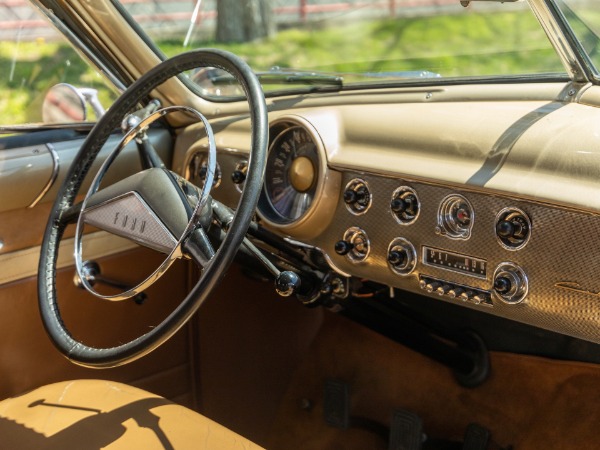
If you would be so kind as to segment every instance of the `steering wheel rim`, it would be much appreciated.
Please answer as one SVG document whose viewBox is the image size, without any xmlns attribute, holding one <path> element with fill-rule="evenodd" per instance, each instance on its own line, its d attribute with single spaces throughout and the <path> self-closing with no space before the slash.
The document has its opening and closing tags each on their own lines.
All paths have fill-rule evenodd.
<svg viewBox="0 0 600 450">
<path fill-rule="evenodd" d="M 241 244 L 252 219 L 261 190 L 267 151 L 268 137 L 267 108 L 260 83 L 248 65 L 240 58 L 228 52 L 214 49 L 200 49 L 180 54 L 164 61 L 149 71 L 127 89 L 99 121 L 89 134 L 72 164 L 58 193 L 48 220 L 42 244 L 38 272 L 38 300 L 41 317 L 46 331 L 56 348 L 73 363 L 86 367 L 103 368 L 119 366 L 135 360 L 151 352 L 175 334 L 190 318 L 217 285 Z M 173 312 L 158 325 L 147 333 L 121 345 L 107 348 L 90 347 L 75 339 L 69 332 L 61 317 L 56 295 L 56 266 L 60 241 L 68 223 L 60 219 L 73 204 L 85 177 L 95 159 L 110 135 L 119 125 L 123 117 L 158 86 L 169 79 L 185 71 L 200 67 L 215 67 L 228 71 L 240 84 L 246 95 L 250 108 L 250 117 L 252 126 L 251 149 L 245 185 L 236 210 L 223 241 L 197 283 Z"/>
</svg>

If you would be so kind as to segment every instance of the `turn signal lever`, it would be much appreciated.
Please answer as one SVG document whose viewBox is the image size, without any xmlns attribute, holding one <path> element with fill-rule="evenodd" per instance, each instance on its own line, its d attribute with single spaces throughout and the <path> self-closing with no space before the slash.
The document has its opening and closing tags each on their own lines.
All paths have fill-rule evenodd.
<svg viewBox="0 0 600 450">
<path fill-rule="evenodd" d="M 165 167 L 160 157 L 148 138 L 146 132 L 146 128 L 138 132 L 135 140 L 137 145 L 141 163 L 143 169 L 146 169 L 154 167 Z M 161 102 L 155 99 L 149 102 L 147 106 L 131 114 L 124 118 L 121 124 L 121 127 L 124 134 L 128 132 L 133 128 L 139 125 L 144 119 L 152 114 L 161 107 Z"/>
<path fill-rule="evenodd" d="M 84 261 L 82 268 L 82 274 L 90 285 L 101 284 L 124 291 L 130 290 L 133 287 L 125 283 L 107 278 L 101 275 L 100 265 L 94 261 Z M 138 304 L 143 304 L 147 297 L 145 293 L 142 292 L 133 297 L 134 301 Z M 75 272 L 73 282 L 76 287 L 83 289 L 84 287 L 82 280 L 77 272 Z"/>
</svg>

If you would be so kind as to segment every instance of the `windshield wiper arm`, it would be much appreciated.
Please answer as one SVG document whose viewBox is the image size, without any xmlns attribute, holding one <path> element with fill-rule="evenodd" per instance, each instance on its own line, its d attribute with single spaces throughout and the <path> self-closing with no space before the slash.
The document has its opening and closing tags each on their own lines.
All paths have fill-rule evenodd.
<svg viewBox="0 0 600 450">
<path fill-rule="evenodd" d="M 343 86 L 343 77 L 338 75 L 323 73 L 306 71 L 299 71 L 287 70 L 276 68 L 274 68 L 266 72 L 259 72 L 256 74 L 260 81 L 264 83 L 297 84 L 320 85 L 324 85 Z"/>
<path fill-rule="evenodd" d="M 308 71 L 298 71 L 287 69 L 282 69 L 275 67 L 268 71 L 256 72 L 257 78 L 264 84 L 289 84 L 312 85 L 343 86 L 343 77 L 338 75 Z M 209 76 L 210 81 L 215 85 L 227 85 L 238 84 L 233 76 L 228 73 L 223 71 L 219 71 L 218 75 Z"/>
</svg>

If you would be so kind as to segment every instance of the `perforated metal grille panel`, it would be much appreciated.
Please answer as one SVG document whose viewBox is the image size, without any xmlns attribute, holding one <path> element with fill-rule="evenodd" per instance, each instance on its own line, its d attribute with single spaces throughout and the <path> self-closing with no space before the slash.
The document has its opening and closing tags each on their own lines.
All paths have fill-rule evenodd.
<svg viewBox="0 0 600 450">
<path fill-rule="evenodd" d="M 327 230 L 311 243 L 325 250 L 335 265 L 344 272 L 436 298 L 551 330 L 600 343 L 600 216 L 592 214 L 481 192 L 471 191 L 396 178 L 390 178 L 354 173 L 344 173 L 343 186 L 357 176 L 367 182 L 372 194 L 372 205 L 368 212 L 359 216 L 350 213 L 341 199 L 335 212 L 335 218 Z M 496 267 L 503 262 L 513 262 L 523 269 L 529 279 L 529 292 L 522 304 L 510 305 L 494 298 L 492 307 L 468 303 L 428 293 L 419 288 L 419 276 L 433 277 L 453 283 L 491 291 L 493 273 Z M 438 209 L 441 201 L 450 194 L 461 194 L 473 205 L 474 221 L 471 235 L 468 240 L 454 240 L 436 233 Z M 524 248 L 514 251 L 503 248 L 495 237 L 496 214 L 506 207 L 516 207 L 528 214 L 532 223 L 531 239 Z M 487 261 L 487 277 L 483 278 L 422 264 L 422 246 L 432 247 L 470 256 Z M 416 190 L 422 209 L 416 221 L 409 225 L 401 225 L 394 219 L 389 206 L 393 193 L 399 186 L 409 186 Z M 335 253 L 333 247 L 349 227 L 358 227 L 365 231 L 371 244 L 369 256 L 365 261 L 357 263 Z M 415 270 L 408 276 L 401 276 L 393 272 L 386 262 L 389 243 L 396 238 L 403 238 L 411 242 L 417 250 L 417 262 Z"/>
</svg>

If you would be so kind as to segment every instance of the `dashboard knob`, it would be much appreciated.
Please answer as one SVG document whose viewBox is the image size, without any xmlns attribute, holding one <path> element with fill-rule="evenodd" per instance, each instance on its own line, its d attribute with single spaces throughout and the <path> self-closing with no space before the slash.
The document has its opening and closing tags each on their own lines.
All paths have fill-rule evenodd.
<svg viewBox="0 0 600 450">
<path fill-rule="evenodd" d="M 527 214 L 519 209 L 515 208 L 507 208 L 499 213 L 497 217 L 496 228 L 496 236 L 503 247 L 513 250 L 521 249 L 526 244 L 529 239 L 531 230 L 531 222 Z"/>
<path fill-rule="evenodd" d="M 517 304 L 521 302 L 526 298 L 529 289 L 527 276 L 523 269 L 514 263 L 506 262 L 499 265 L 494 272 L 493 281 L 493 295 L 508 304 Z"/>
<path fill-rule="evenodd" d="M 416 220 L 418 214 L 419 214 L 420 205 L 415 191 L 411 188 L 407 186 L 403 186 L 395 190 L 390 201 L 390 210 L 397 221 L 403 224 L 409 224 Z"/>
<path fill-rule="evenodd" d="M 206 165 L 204 165 L 200 167 L 198 171 L 198 178 L 203 181 L 206 179 L 207 171 L 208 170 Z"/>
<path fill-rule="evenodd" d="M 484 303 L 489 303 L 489 297 L 487 294 L 481 293 L 477 293 L 479 294 L 474 295 L 473 299 L 472 299 L 474 303 L 478 305 Z"/>
<path fill-rule="evenodd" d="M 398 214 L 405 213 L 409 214 L 411 216 L 415 216 L 417 212 L 418 208 L 418 202 L 416 198 L 413 194 L 407 194 L 404 198 L 398 197 L 393 198 L 390 204 L 390 207 L 392 211 Z"/>
<path fill-rule="evenodd" d="M 276 290 L 278 294 L 282 296 L 287 297 L 293 294 L 300 287 L 301 281 L 298 275 L 291 271 L 282 271 L 277 277 L 275 282 L 276 284 Z"/>
<path fill-rule="evenodd" d="M 344 202 L 347 204 L 352 204 L 356 202 L 358 198 L 357 192 L 351 189 L 347 189 L 349 190 L 344 191 L 343 196 Z"/>
<path fill-rule="evenodd" d="M 399 250 L 393 250 L 389 252 L 388 257 L 388 262 L 394 266 L 399 267 L 397 266 L 401 266 L 407 261 L 408 257 L 407 251 L 403 249 Z"/>
<path fill-rule="evenodd" d="M 334 248 L 335 252 L 340 255 L 346 255 L 352 250 L 354 246 L 353 244 L 349 242 L 344 240 L 340 240 L 335 243 Z"/>
<path fill-rule="evenodd" d="M 497 277 L 494 281 L 494 290 L 498 293 L 502 295 L 504 295 L 510 292 L 512 288 L 512 283 L 510 279 L 506 276 L 499 276 L 501 277 Z"/>
<path fill-rule="evenodd" d="M 417 256 L 415 248 L 409 241 L 404 238 L 398 237 L 393 240 L 388 247 L 387 256 L 388 267 L 394 272 L 402 276 L 409 275 L 415 268 L 417 260 Z"/>
<path fill-rule="evenodd" d="M 234 184 L 241 184 L 245 181 L 246 177 L 246 174 L 241 170 L 234 170 L 231 175 L 231 178 Z"/>
<path fill-rule="evenodd" d="M 363 186 L 361 186 L 355 189 L 348 189 L 344 191 L 343 196 L 344 202 L 349 205 L 356 204 L 360 205 L 360 206 L 364 207 L 368 205 L 370 199 L 370 195 L 368 190 Z"/>
<path fill-rule="evenodd" d="M 515 228 L 512 222 L 504 220 L 497 223 L 496 229 L 497 235 L 504 238 L 508 238 L 513 237 L 513 236 L 515 232 Z"/>
<path fill-rule="evenodd" d="M 390 206 L 391 210 L 397 213 L 401 213 L 405 211 L 407 207 L 407 204 L 404 199 L 400 198 L 396 197 L 398 198 L 393 198 L 390 204 Z"/>
<path fill-rule="evenodd" d="M 357 178 L 349 182 L 346 186 L 342 195 L 344 202 L 351 213 L 358 215 L 365 213 L 369 208 L 371 204 L 371 194 L 365 181 Z"/>
</svg>

